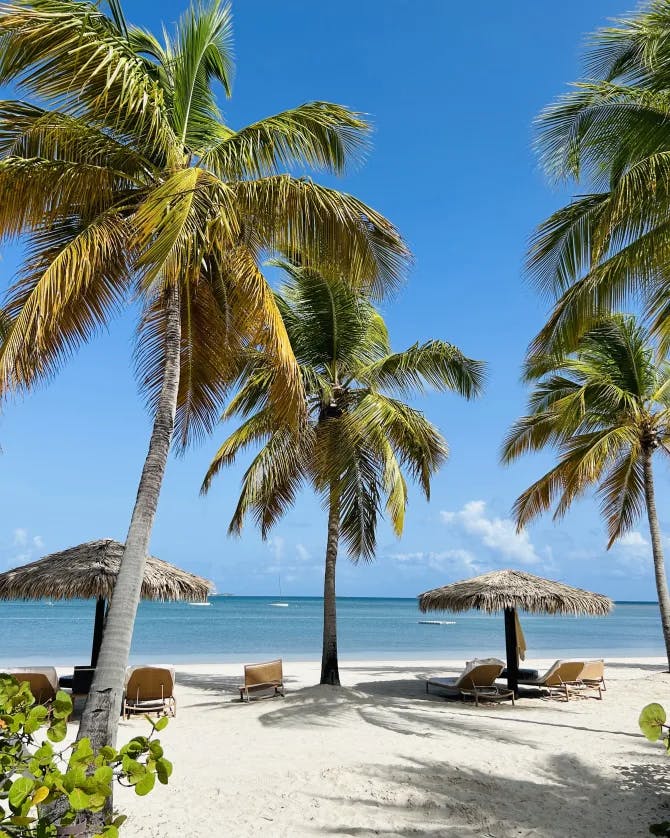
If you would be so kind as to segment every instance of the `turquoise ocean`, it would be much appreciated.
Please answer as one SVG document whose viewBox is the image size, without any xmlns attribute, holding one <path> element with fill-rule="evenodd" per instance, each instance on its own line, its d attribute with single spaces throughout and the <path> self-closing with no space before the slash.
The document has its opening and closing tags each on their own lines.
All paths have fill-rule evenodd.
<svg viewBox="0 0 670 838">
<path fill-rule="evenodd" d="M 252 659 L 282 657 L 286 660 L 319 659 L 322 621 L 320 598 L 285 597 L 286 607 L 273 606 L 273 598 L 257 597 L 213 596 L 209 606 L 195 606 L 184 603 L 142 602 L 138 611 L 131 656 L 132 662 L 236 662 Z M 421 615 L 415 599 L 342 598 L 337 601 L 340 660 L 389 659 L 455 659 L 491 655 L 504 656 L 503 616 L 474 613 Z M 598 618 L 558 617 L 520 614 L 528 646 L 527 659 L 578 656 L 600 657 L 655 656 L 664 654 L 657 604 L 646 603 L 618 603 L 611 616 Z M 0 625 L 3 639 L 0 665 L 87 664 L 90 658 L 94 610 L 93 601 L 0 602 Z M 441 620 L 441 624 L 423 624 L 420 620 Z"/>
</svg>

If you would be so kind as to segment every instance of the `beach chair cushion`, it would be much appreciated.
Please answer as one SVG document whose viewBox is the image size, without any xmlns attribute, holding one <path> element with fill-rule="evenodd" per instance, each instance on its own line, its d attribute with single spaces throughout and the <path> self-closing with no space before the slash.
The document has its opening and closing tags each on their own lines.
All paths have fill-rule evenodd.
<svg viewBox="0 0 670 838">
<path fill-rule="evenodd" d="M 476 660 L 468 662 L 464 670 L 459 676 L 443 678 L 436 677 L 428 679 L 426 686 L 427 692 L 429 686 L 435 686 L 456 694 L 460 693 L 461 689 L 472 689 L 476 687 L 491 687 L 500 675 L 504 667 L 504 662 L 494 658 Z"/>
<path fill-rule="evenodd" d="M 124 705 L 124 712 L 127 716 L 132 712 L 169 712 L 172 716 L 176 715 L 176 702 L 174 696 L 175 672 L 174 667 L 158 666 L 134 666 L 127 669 Z"/>
<path fill-rule="evenodd" d="M 28 682 L 36 703 L 43 704 L 54 699 L 59 686 L 57 672 L 54 667 L 34 667 L 30 668 L 17 668 L 7 673 L 20 682 Z"/>
<path fill-rule="evenodd" d="M 543 675 L 536 678 L 520 678 L 519 683 L 525 685 L 544 687 L 559 687 L 566 683 L 578 681 L 585 664 L 585 661 L 561 660 L 557 660 Z"/>
<path fill-rule="evenodd" d="M 283 695 L 283 664 L 281 658 L 273 661 L 265 662 L 257 664 L 245 665 L 244 670 L 244 684 L 239 687 L 240 693 L 240 697 L 249 696 L 249 693 L 264 690 L 273 689 L 275 694 Z"/>
</svg>

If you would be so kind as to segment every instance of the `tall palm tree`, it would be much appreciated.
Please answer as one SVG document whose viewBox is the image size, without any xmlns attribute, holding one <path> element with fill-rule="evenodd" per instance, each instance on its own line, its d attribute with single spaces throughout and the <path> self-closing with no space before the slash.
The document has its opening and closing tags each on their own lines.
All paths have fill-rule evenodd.
<svg viewBox="0 0 670 838">
<path fill-rule="evenodd" d="M 289 428 L 278 423 L 269 396 L 276 374 L 262 355 L 252 355 L 242 386 L 227 408 L 224 419 L 239 415 L 245 420 L 220 446 L 203 481 L 203 493 L 208 490 L 215 475 L 249 445 L 263 444 L 243 478 L 242 491 L 229 530 L 239 534 L 246 516 L 251 512 L 264 537 L 294 501 L 300 487 L 309 483 L 322 499 L 328 514 L 324 583 L 324 608 L 321 683 L 339 685 L 336 621 L 336 563 L 341 539 L 354 562 L 374 558 L 377 520 L 383 501 L 396 534 L 402 534 L 407 498 L 406 474 L 417 481 L 428 498 L 431 478 L 449 453 L 443 436 L 421 413 L 398 398 L 425 389 L 453 390 L 469 399 L 481 392 L 483 364 L 465 357 L 455 346 L 441 341 L 430 341 L 393 354 L 384 321 L 368 299 L 341 279 L 327 279 L 315 270 L 280 262 L 289 278 L 277 295 L 277 303 L 300 370 L 305 392 L 305 423 Z"/>
<path fill-rule="evenodd" d="M 582 336 L 575 354 L 557 360 L 554 356 L 541 371 L 538 362 L 533 365 L 531 376 L 537 381 L 529 399 L 528 414 L 515 423 L 504 442 L 502 458 L 507 464 L 525 453 L 551 446 L 557 450 L 557 464 L 524 492 L 515 502 L 514 513 L 518 526 L 522 527 L 555 504 L 555 519 L 564 515 L 574 500 L 594 486 L 608 527 L 608 548 L 635 525 L 646 507 L 663 633 L 670 669 L 670 603 L 660 528 L 656 509 L 652 461 L 655 453 L 670 454 L 670 365 L 666 360 L 656 364 L 649 334 L 633 317 L 617 315 L 603 320 Z"/>
<path fill-rule="evenodd" d="M 263 253 L 294 254 L 345 271 L 352 281 L 380 293 L 399 279 L 408 255 L 393 225 L 355 198 L 281 171 L 319 168 L 338 173 L 365 146 L 367 126 L 360 116 L 338 105 L 314 101 L 235 131 L 223 121 L 213 89 L 217 83 L 230 96 L 233 70 L 230 8 L 217 0 L 190 8 L 162 42 L 150 33 L 128 25 L 116 0 L 106 16 L 96 3 L 73 0 L 17 0 L 0 8 L 0 84 L 11 83 L 38 102 L 0 102 L 0 237 L 25 236 L 28 256 L 6 304 L 13 323 L 0 352 L 0 393 L 28 387 L 56 372 L 71 354 L 128 302 L 140 310 L 137 374 L 155 418 L 93 684 L 79 731 L 97 747 L 115 741 L 124 675 L 151 532 L 173 433 L 181 446 L 210 430 L 220 411 L 229 385 L 239 374 L 241 353 L 250 345 L 260 348 L 275 376 L 268 398 L 284 422 L 297 422 L 304 400 L 302 383 L 280 313 L 259 266 Z"/>
<path fill-rule="evenodd" d="M 670 286 L 668 268 L 670 261 L 670 43 L 670 5 L 664 0 L 653 0 L 644 10 L 594 34 L 586 59 L 586 77 L 539 115 L 538 145 L 542 166 L 553 180 L 579 184 L 581 194 L 539 226 L 530 250 L 529 266 L 541 288 L 557 299 L 549 321 L 536 338 L 531 349 L 533 355 L 571 351 L 589 324 L 608 311 L 620 309 L 623 299 L 639 298 L 664 349 L 670 345 Z"/>
</svg>

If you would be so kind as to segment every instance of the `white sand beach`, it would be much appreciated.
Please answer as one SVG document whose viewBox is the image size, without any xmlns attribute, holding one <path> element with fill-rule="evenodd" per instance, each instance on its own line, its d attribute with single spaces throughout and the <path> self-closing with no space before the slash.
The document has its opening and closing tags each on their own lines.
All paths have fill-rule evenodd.
<svg viewBox="0 0 670 838">
<path fill-rule="evenodd" d="M 287 697 L 241 704 L 236 696 L 242 668 L 239 664 L 177 666 L 178 716 L 160 736 L 175 767 L 171 783 L 140 799 L 127 789 L 116 792 L 116 806 L 130 817 L 123 834 L 145 838 L 186 838 L 206 836 L 434 836 L 481 836 L 485 838 L 591 836 L 618 838 L 648 835 L 648 823 L 670 818 L 670 760 L 661 745 L 646 742 L 636 726 L 641 706 L 655 699 L 670 706 L 670 675 L 662 673 L 662 660 L 608 660 L 605 700 L 531 700 L 476 707 L 425 694 L 424 678 L 437 674 L 456 674 L 462 662 L 411 661 L 353 662 L 341 666 L 342 689 L 314 686 L 319 675 L 318 663 L 285 663 Z M 119 743 L 147 727 L 141 717 L 120 724 Z M 551 661 L 531 661 L 541 669 Z"/>
</svg>

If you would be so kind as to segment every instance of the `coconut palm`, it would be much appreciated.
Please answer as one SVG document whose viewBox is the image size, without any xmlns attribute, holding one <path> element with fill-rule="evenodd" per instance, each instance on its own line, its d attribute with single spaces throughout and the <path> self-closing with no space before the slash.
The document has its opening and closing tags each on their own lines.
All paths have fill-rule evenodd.
<svg viewBox="0 0 670 838">
<path fill-rule="evenodd" d="M 632 317 L 618 315 L 601 320 L 580 339 L 576 353 L 558 360 L 551 358 L 541 371 L 539 361 L 533 363 L 531 377 L 537 380 L 529 399 L 528 414 L 515 423 L 504 442 L 502 458 L 507 464 L 527 452 L 552 447 L 557 450 L 557 464 L 524 492 L 515 502 L 514 515 L 520 528 L 555 504 L 555 519 L 563 516 L 575 500 L 594 486 L 608 527 L 608 549 L 635 525 L 645 508 L 648 520 L 663 633 L 670 669 L 670 604 L 660 528 L 656 508 L 652 461 L 655 453 L 670 454 L 670 365 L 666 360 L 656 363 L 648 332 Z"/>
<path fill-rule="evenodd" d="M 328 514 L 324 583 L 324 614 L 321 683 L 339 685 L 336 621 L 336 563 L 341 539 L 354 562 L 374 558 L 377 520 L 383 502 L 397 536 L 402 533 L 407 502 L 406 474 L 417 481 L 428 498 L 431 478 L 447 456 L 446 440 L 424 415 L 401 400 L 401 396 L 422 391 L 426 387 L 454 391 L 470 399 L 480 392 L 484 365 L 466 357 L 453 345 L 435 340 L 393 354 L 384 321 L 368 299 L 341 279 L 327 279 L 315 270 L 280 262 L 289 279 L 276 296 L 291 346 L 299 364 L 306 396 L 304 424 L 291 427 L 279 425 L 269 398 L 276 374 L 263 355 L 252 355 L 242 386 L 229 404 L 223 419 L 240 416 L 245 420 L 220 446 L 203 481 L 203 492 L 208 490 L 215 475 L 249 445 L 262 445 L 243 478 L 241 494 L 229 530 L 239 534 L 248 513 L 259 524 L 263 537 L 292 505 L 300 488 L 309 483 L 321 498 Z"/>
<path fill-rule="evenodd" d="M 360 116 L 338 105 L 314 101 L 236 131 L 224 122 L 216 102 L 215 85 L 230 96 L 233 70 L 230 8 L 217 0 L 188 9 L 173 32 L 160 41 L 150 33 L 128 25 L 116 0 L 108 17 L 97 4 L 75 0 L 16 0 L 0 8 L 0 84 L 12 83 L 34 101 L 0 102 L 0 236 L 25 236 L 28 256 L 5 306 L 13 322 L 0 353 L 0 392 L 29 387 L 56 372 L 67 358 L 127 303 L 138 311 L 138 373 L 154 422 L 95 676 L 80 729 L 97 746 L 115 741 L 124 676 L 147 551 L 173 431 L 181 446 L 209 431 L 219 414 L 230 382 L 238 376 L 240 353 L 252 344 L 263 352 L 276 377 L 268 397 L 283 422 L 297 421 L 304 401 L 302 384 L 280 313 L 259 266 L 262 253 L 295 254 L 346 272 L 352 281 L 379 293 L 399 279 L 408 253 L 393 226 L 356 198 L 282 172 L 318 168 L 338 173 L 365 147 L 367 126 Z"/>
<path fill-rule="evenodd" d="M 598 317 L 621 306 L 622 299 L 640 298 L 653 330 L 666 349 L 670 342 L 670 287 L 668 269 L 670 262 L 670 38 L 670 5 L 664 0 L 654 0 L 644 10 L 595 34 L 586 58 L 587 77 L 540 114 L 538 144 L 543 169 L 557 182 L 579 183 L 581 194 L 543 223 L 533 239 L 528 263 L 540 287 L 558 300 L 551 317 L 532 345 L 532 353 L 540 357 L 551 351 L 573 351 L 581 333 Z"/>
</svg>

